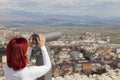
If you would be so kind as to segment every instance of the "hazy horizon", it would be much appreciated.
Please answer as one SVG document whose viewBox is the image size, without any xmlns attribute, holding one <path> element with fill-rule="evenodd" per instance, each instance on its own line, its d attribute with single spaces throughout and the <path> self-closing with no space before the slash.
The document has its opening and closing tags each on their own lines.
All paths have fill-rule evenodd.
<svg viewBox="0 0 120 80">
<path fill-rule="evenodd" d="M 120 24 L 120 10 L 119 12 L 120 6 L 120 0 L 18 0 L 0 0 L 0 24 L 7 26 L 28 26 L 32 25 L 33 26 L 71 26 L 119 26 Z"/>
</svg>

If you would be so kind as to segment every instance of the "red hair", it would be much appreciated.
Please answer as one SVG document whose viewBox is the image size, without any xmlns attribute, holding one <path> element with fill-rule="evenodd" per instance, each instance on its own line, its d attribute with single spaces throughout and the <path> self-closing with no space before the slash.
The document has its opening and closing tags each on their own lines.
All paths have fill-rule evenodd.
<svg viewBox="0 0 120 80">
<path fill-rule="evenodd" d="M 16 71 L 17 70 L 23 69 L 26 65 L 27 61 L 27 56 L 26 55 L 28 48 L 28 44 L 26 39 L 24 38 L 12 38 L 8 44 L 7 47 L 7 52 L 6 50 L 7 58 L 7 63 L 8 67 L 12 68 Z"/>
</svg>

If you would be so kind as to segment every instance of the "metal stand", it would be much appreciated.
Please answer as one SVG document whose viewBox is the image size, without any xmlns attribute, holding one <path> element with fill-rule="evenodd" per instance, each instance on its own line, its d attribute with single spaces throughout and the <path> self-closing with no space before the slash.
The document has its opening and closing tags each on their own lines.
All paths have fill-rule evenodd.
<svg viewBox="0 0 120 80">
<path fill-rule="evenodd" d="M 51 69 L 48 73 L 41 77 L 36 80 L 52 80 L 51 73 Z M 36 65 L 41 66 L 39 65 L 44 65 L 43 60 L 43 59 L 42 55 L 37 55 L 36 58 Z"/>
<path fill-rule="evenodd" d="M 57 40 L 61 35 L 61 31 L 56 31 L 52 32 L 44 34 L 45 36 L 46 41 L 49 42 L 47 41 Z M 52 80 L 51 69 L 48 73 L 41 77 L 36 80 Z M 45 65 L 43 63 L 43 59 L 42 55 L 37 55 L 36 60 L 36 65 L 40 66 L 41 65 Z M 35 38 L 35 42 L 36 40 L 38 38 Z M 35 36 L 34 35 L 34 37 L 35 37 Z M 33 38 L 33 40 L 34 40 L 34 39 Z"/>
</svg>

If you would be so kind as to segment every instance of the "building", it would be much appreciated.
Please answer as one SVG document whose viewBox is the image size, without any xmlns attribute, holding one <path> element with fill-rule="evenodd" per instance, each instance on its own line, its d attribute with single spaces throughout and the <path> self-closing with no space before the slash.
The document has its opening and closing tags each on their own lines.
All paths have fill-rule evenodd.
<svg viewBox="0 0 120 80">
<path fill-rule="evenodd" d="M 92 69 L 91 63 L 86 62 L 85 64 L 84 62 L 82 68 L 84 69 L 82 69 L 84 73 L 91 73 Z"/>
</svg>

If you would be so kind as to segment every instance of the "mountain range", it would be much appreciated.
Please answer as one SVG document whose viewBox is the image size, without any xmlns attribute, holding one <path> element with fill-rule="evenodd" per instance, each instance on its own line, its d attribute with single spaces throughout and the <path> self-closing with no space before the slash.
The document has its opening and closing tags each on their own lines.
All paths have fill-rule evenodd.
<svg viewBox="0 0 120 80">
<path fill-rule="evenodd" d="M 80 16 L 74 15 L 70 15 L 54 14 L 48 14 L 40 12 L 32 12 L 24 11 L 8 10 L 2 10 L 4 11 L 0 11 L 0 24 L 7 26 L 118 26 L 116 27 L 120 26 L 120 17 L 110 17 L 104 18 L 92 16 L 86 15 Z"/>
</svg>

